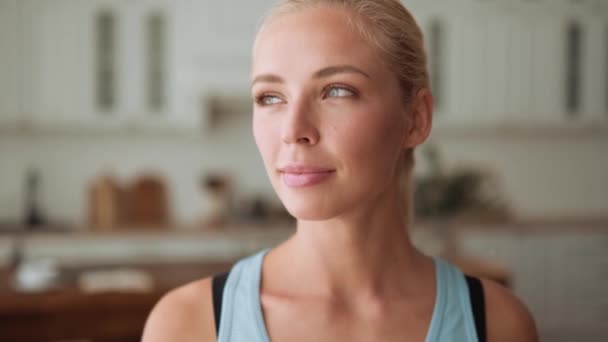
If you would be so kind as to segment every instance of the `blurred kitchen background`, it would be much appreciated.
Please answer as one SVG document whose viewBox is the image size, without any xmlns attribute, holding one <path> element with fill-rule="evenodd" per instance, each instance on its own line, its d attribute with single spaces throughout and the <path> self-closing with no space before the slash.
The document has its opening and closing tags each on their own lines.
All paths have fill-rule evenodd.
<svg viewBox="0 0 608 342">
<path fill-rule="evenodd" d="M 257 25 L 273 0 L 0 0 L 0 341 L 138 341 L 145 317 L 156 300 L 171 287 L 228 269 L 236 259 L 279 243 L 293 232 L 294 223 L 274 195 L 252 138 L 249 87 L 250 50 Z M 534 313 L 543 341 L 608 340 L 608 53 L 608 0 L 412 0 L 404 1 L 424 28 L 437 110 L 431 140 L 416 152 L 416 221 L 412 232 L 415 242 L 428 253 L 443 255 L 470 273 L 490 277 L 512 288 Z"/>
</svg>

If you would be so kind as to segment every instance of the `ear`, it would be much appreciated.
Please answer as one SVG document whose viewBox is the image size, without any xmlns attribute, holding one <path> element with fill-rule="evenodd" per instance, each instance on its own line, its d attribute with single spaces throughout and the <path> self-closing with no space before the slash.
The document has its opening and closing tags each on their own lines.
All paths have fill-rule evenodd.
<svg viewBox="0 0 608 342">
<path fill-rule="evenodd" d="M 424 142 L 429 136 L 431 131 L 434 106 L 434 100 L 431 91 L 426 88 L 421 88 L 416 94 L 413 100 L 413 106 L 408 114 L 408 122 L 402 146 L 404 148 L 414 148 Z"/>
</svg>

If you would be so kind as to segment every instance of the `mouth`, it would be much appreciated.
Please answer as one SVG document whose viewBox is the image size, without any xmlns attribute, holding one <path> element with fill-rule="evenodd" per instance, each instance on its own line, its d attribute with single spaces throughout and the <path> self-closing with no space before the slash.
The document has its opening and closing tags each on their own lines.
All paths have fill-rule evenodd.
<svg viewBox="0 0 608 342">
<path fill-rule="evenodd" d="M 306 165 L 288 165 L 279 169 L 283 183 L 289 187 L 293 188 L 297 188 L 313 186 L 321 183 L 325 181 L 335 174 L 335 169 Z"/>
</svg>

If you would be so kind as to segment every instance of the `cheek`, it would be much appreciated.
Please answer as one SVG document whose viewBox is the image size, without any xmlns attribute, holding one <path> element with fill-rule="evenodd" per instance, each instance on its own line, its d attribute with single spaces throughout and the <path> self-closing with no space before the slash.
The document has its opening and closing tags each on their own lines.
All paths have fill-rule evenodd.
<svg viewBox="0 0 608 342">
<path fill-rule="evenodd" d="M 401 141 L 403 124 L 396 115 L 380 109 L 370 110 L 360 113 L 346 124 L 339 128 L 343 132 L 342 136 L 345 141 L 339 146 L 343 146 L 347 150 L 342 153 L 349 156 L 354 164 L 362 164 L 362 169 L 387 170 L 391 169 L 391 165 L 397 157 L 401 149 L 400 145 Z"/>
<path fill-rule="evenodd" d="M 279 140 L 277 128 L 272 121 L 266 120 L 261 116 L 256 116 L 254 113 L 252 128 L 253 126 L 253 134 L 255 142 L 264 162 L 268 166 L 272 163 L 272 159 L 275 153 Z"/>
</svg>

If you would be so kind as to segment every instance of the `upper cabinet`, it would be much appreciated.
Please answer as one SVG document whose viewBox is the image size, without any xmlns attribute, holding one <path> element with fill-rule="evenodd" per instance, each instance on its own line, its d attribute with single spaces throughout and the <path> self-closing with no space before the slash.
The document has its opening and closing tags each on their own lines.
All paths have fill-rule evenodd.
<svg viewBox="0 0 608 342">
<path fill-rule="evenodd" d="M 15 124 L 47 129 L 86 129 L 173 130 L 197 134 L 211 121 L 214 108 L 225 107 L 232 111 L 249 112 L 248 88 L 253 40 L 259 21 L 275 0 L 172 0 L 0 0 L 0 127 Z M 608 114 L 608 0 L 412 0 L 406 2 L 425 32 L 431 79 L 437 103 L 436 112 L 437 122 L 459 123 L 562 123 L 607 121 Z"/>
<path fill-rule="evenodd" d="M 88 26 L 85 9 L 82 3 L 76 0 L 42 1 L 26 0 L 19 2 L 19 22 L 22 60 L 18 61 L 22 64 L 21 78 L 23 83 L 21 100 L 23 121 L 28 124 L 42 127 L 55 126 L 85 122 L 96 114 L 92 105 L 92 58 L 89 35 L 91 31 Z"/>
<path fill-rule="evenodd" d="M 18 14 L 17 0 L 0 0 L 0 125 L 18 120 L 20 109 L 20 93 L 19 88 L 20 84 L 19 73 L 19 63 L 20 55 L 19 51 L 18 24 L 17 26 L 19 12 Z"/>
<path fill-rule="evenodd" d="M 94 1 L 62 0 L 46 1 L 24 0 L 18 2 L 18 27 L 17 32 L 21 58 L 13 62 L 22 85 L 20 101 L 20 122 L 38 129 L 79 130 L 83 128 L 91 130 L 117 129 L 140 130 L 172 130 L 198 132 L 204 120 L 200 93 L 175 77 L 180 70 L 174 59 L 177 33 L 175 29 L 175 3 L 171 1 L 148 1 L 98 0 Z M 2 39 L 2 44 L 9 44 L 9 39 Z M 9 25 L 3 19 L 1 25 Z"/>
<path fill-rule="evenodd" d="M 431 2 L 413 1 L 412 9 L 425 33 L 433 91 L 438 93 L 437 121 L 450 123 L 535 124 L 556 124 L 608 122 L 608 7 L 605 1 L 582 0 L 578 1 L 518 0 L 477 0 L 443 1 L 439 0 Z"/>
</svg>

